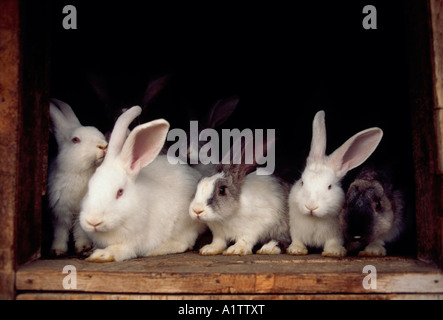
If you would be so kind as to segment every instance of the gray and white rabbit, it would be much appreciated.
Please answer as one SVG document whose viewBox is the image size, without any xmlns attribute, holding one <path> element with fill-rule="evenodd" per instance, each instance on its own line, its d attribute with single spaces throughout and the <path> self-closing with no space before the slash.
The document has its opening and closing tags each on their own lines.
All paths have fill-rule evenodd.
<svg viewBox="0 0 443 320">
<path fill-rule="evenodd" d="M 58 256 L 67 253 L 70 232 L 73 231 L 76 253 L 80 253 L 91 248 L 91 243 L 87 236 L 81 228 L 78 222 L 81 201 L 86 193 L 88 182 L 98 166 L 102 163 L 106 153 L 107 143 L 103 134 L 96 127 L 82 126 L 69 104 L 56 99 L 51 99 L 49 108 L 50 108 L 51 129 L 58 144 L 58 153 L 55 159 L 50 163 L 48 178 L 48 194 L 49 206 L 53 215 L 54 237 L 51 249 L 51 253 Z"/>
<path fill-rule="evenodd" d="M 214 255 L 222 253 L 226 255 L 244 255 L 251 254 L 255 244 L 264 244 L 256 253 L 263 254 L 280 254 L 279 241 L 289 243 L 289 229 L 287 211 L 287 199 L 288 187 L 273 175 L 257 175 L 255 170 L 257 166 L 255 156 L 251 163 L 229 161 L 229 152 L 223 159 L 221 163 L 215 167 L 215 171 L 211 176 L 202 178 L 198 183 L 194 198 L 189 208 L 189 214 L 193 219 L 206 223 L 212 232 L 213 236 L 212 242 L 199 250 L 201 255 Z M 248 144 L 253 142 L 247 138 L 244 146 L 240 148 L 241 143 L 239 137 L 231 149 L 235 160 L 241 151 L 239 159 L 243 159 Z M 229 242 L 235 243 L 228 247 Z"/>
<path fill-rule="evenodd" d="M 169 123 L 162 118 L 136 126 L 127 137 L 128 126 L 143 110 L 137 106 L 129 109 L 118 118 L 111 135 L 107 154 L 102 164 L 91 178 L 88 185 L 88 190 L 82 202 L 80 216 L 80 224 L 94 242 L 95 250 L 87 260 L 93 262 L 123 261 L 132 258 L 183 252 L 193 247 L 198 236 L 206 228 L 204 224 L 189 217 L 188 208 L 200 174 L 194 169 L 186 165 L 174 165 L 169 162 L 167 156 L 159 154 L 164 144 L 169 128 Z"/>
<path fill-rule="evenodd" d="M 323 248 L 322 255 L 327 256 L 340 257 L 346 255 L 346 250 L 343 246 L 343 237 L 339 221 L 339 214 L 344 204 L 345 194 L 341 186 L 341 181 L 348 171 L 362 164 L 374 151 L 382 138 L 383 132 L 378 128 L 371 128 L 360 132 L 351 137 L 340 147 L 327 157 L 326 153 L 326 136 L 325 115 L 324 111 L 318 111 L 313 120 L 313 132 L 310 151 L 305 168 L 300 179 L 293 185 L 289 197 L 289 207 L 290 229 L 292 241 L 286 253 L 297 255 L 303 255 L 308 253 L 307 247 Z"/>
<path fill-rule="evenodd" d="M 390 175 L 385 171 L 373 169 L 365 166 L 350 185 L 346 194 L 346 198 L 344 207 L 340 214 L 340 220 L 344 234 L 345 244 L 349 251 L 359 251 L 358 256 L 386 256 L 385 244 L 397 240 L 404 228 L 404 202 L 403 193 L 399 190 L 394 189 Z"/>
</svg>

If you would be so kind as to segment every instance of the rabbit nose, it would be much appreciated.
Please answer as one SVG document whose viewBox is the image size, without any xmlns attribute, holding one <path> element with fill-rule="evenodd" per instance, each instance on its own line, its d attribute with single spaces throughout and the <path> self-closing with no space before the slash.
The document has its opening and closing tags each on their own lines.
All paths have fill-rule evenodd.
<svg viewBox="0 0 443 320">
<path fill-rule="evenodd" d="M 96 228 L 101 225 L 103 224 L 103 220 L 98 221 L 94 220 L 90 221 L 92 220 L 86 220 L 86 223 L 91 226 L 95 228 Z"/>
<path fill-rule="evenodd" d="M 108 144 L 104 144 L 102 145 L 97 145 L 97 148 L 101 150 L 106 151 L 108 146 Z"/>
<path fill-rule="evenodd" d="M 193 208 L 193 212 L 198 216 L 202 213 L 205 211 L 203 209 L 199 209 Z"/>
<path fill-rule="evenodd" d="M 313 212 L 319 208 L 319 206 L 309 205 L 305 205 L 305 208 L 311 212 L 311 213 Z"/>
</svg>

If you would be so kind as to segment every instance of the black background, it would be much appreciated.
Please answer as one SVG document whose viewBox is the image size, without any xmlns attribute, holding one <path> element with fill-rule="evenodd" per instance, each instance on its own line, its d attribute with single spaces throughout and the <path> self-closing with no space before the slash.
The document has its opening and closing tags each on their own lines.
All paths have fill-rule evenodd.
<svg viewBox="0 0 443 320">
<path fill-rule="evenodd" d="M 91 85 L 91 78 L 100 79 L 106 86 L 114 108 L 140 104 L 141 97 L 149 81 L 164 75 L 168 76 L 167 84 L 144 112 L 143 121 L 162 117 L 168 120 L 172 127 L 188 128 L 190 119 L 203 115 L 218 99 L 236 95 L 240 98 L 237 109 L 223 126 L 227 128 L 276 129 L 277 141 L 277 173 L 290 182 L 298 178 L 309 150 L 313 115 L 319 110 L 325 110 L 329 153 L 358 131 L 375 126 L 382 128 L 384 132 L 383 140 L 368 162 L 377 166 L 391 168 L 396 182 L 407 193 L 409 210 L 413 210 L 413 175 L 408 91 L 409 87 L 408 59 L 409 53 L 404 1 L 259 1 L 206 1 L 202 2 L 126 1 L 50 1 L 48 17 L 51 29 L 50 67 L 51 96 L 68 102 L 75 110 L 83 125 L 94 125 L 104 132 L 112 128 L 104 120 L 103 114 L 109 112 Z M 373 4 L 377 10 L 377 30 L 364 30 L 363 25 L 363 6 Z M 77 30 L 65 30 L 61 24 L 65 15 L 61 10 L 69 4 L 77 8 Z"/>
</svg>

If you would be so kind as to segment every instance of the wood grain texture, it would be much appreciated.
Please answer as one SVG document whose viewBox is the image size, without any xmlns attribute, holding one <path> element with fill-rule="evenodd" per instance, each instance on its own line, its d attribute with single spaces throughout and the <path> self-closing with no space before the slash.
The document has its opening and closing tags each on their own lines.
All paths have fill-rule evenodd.
<svg viewBox="0 0 443 320">
<path fill-rule="evenodd" d="M 439 174 L 443 174 L 443 0 L 430 0 L 431 19 L 432 31 L 433 66 L 434 89 L 435 93 L 435 106 L 436 110 L 435 114 L 436 120 L 439 151 Z"/>
<path fill-rule="evenodd" d="M 14 0 L 0 1 L 0 172 L 0 181 L 2 188 L 0 195 L 0 224 L 3 229 L 0 233 L 0 298 L 11 298 L 15 297 L 14 279 L 17 266 L 39 256 L 41 244 L 41 226 L 42 186 L 45 182 L 47 157 L 48 123 L 48 58 L 49 46 L 46 40 L 49 33 L 45 30 L 46 22 L 41 20 L 42 13 L 45 9 L 42 2 L 33 2 Z"/>
<path fill-rule="evenodd" d="M 295 257 L 286 254 L 271 256 L 252 255 L 244 257 L 228 256 L 203 257 L 194 252 L 156 257 L 141 258 L 128 261 L 99 264 L 87 262 L 78 258 L 68 259 L 40 260 L 19 268 L 16 277 L 16 286 L 18 290 L 29 291 L 55 291 L 66 292 L 63 287 L 63 280 L 66 275 L 62 271 L 65 265 L 75 266 L 77 275 L 77 292 L 128 294 L 198 294 L 202 295 L 225 294 L 317 294 L 432 293 L 443 294 L 443 272 L 436 267 L 414 259 L 390 257 L 380 258 L 348 258 L 336 259 L 313 255 Z M 365 265 L 373 265 L 377 271 L 377 288 L 368 290 L 363 287 L 363 279 L 368 275 L 362 272 Z"/>
<path fill-rule="evenodd" d="M 14 294 L 15 230 L 15 222 L 18 164 L 18 152 L 19 148 L 18 139 L 19 115 L 18 110 L 20 103 L 20 50 L 19 27 L 19 15 L 18 2 L 13 0 L 0 1 L 0 120 L 0 183 L 2 187 L 0 194 L 0 224 L 2 228 L 0 235 L 0 299 L 12 298 Z"/>
<path fill-rule="evenodd" d="M 252 295 L 221 294 L 219 295 L 153 295 L 131 294 L 100 294 L 78 293 L 25 293 L 17 296 L 17 300 L 143 300 L 160 301 L 183 300 L 224 300 L 228 301 L 239 300 L 325 300 L 443 300 L 443 294 L 288 294 L 284 295 L 274 294 Z"/>
<path fill-rule="evenodd" d="M 20 66 L 21 70 L 20 81 L 20 95 L 21 103 L 17 107 L 19 117 L 17 142 L 19 147 L 17 156 L 18 172 L 17 197 L 16 222 L 19 233 L 16 240 L 19 244 L 16 248 L 16 264 L 20 265 L 39 255 L 42 241 L 41 227 L 42 223 L 41 213 L 42 207 L 42 190 L 46 185 L 47 148 L 49 133 L 49 67 L 49 32 L 47 19 L 41 19 L 46 16 L 47 6 L 47 1 L 24 1 L 19 1 L 20 19 Z"/>
<path fill-rule="evenodd" d="M 439 174 L 439 150 L 435 112 L 434 79 L 432 52 L 432 31 L 429 19 L 431 15 L 430 10 L 426 2 L 408 0 L 406 20 L 406 25 L 408 36 L 409 58 L 408 67 L 410 88 L 409 93 L 409 104 L 411 116 L 412 149 L 415 175 L 415 183 L 417 246 L 417 252 L 418 258 L 427 261 L 432 261 L 443 267 L 442 232 L 439 218 L 441 206 L 442 188 L 441 180 Z"/>
</svg>

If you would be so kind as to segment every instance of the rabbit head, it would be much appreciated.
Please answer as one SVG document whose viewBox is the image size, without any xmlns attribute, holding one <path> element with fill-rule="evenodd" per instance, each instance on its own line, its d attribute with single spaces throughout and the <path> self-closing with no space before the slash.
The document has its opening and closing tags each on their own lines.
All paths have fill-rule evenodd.
<svg viewBox="0 0 443 320">
<path fill-rule="evenodd" d="M 348 171 L 360 165 L 371 155 L 378 145 L 382 137 L 382 130 L 378 128 L 371 128 L 360 132 L 351 137 L 341 146 L 328 156 L 326 154 L 326 136 L 325 115 L 324 111 L 318 111 L 314 118 L 313 125 L 311 147 L 309 155 L 306 163 L 306 167 L 300 179 L 297 181 L 291 194 L 292 200 L 298 207 L 298 211 L 305 215 L 320 217 L 331 215 L 337 215 L 342 208 L 345 196 L 340 183 L 342 179 Z"/>
<path fill-rule="evenodd" d="M 386 172 L 369 168 L 364 168 L 350 185 L 347 191 L 345 205 L 340 215 L 340 220 L 344 234 L 345 242 L 350 251 L 359 250 L 371 243 L 378 240 L 386 241 L 393 240 L 398 234 L 396 226 L 402 217 L 403 203 L 401 193 L 395 191 Z"/>
<path fill-rule="evenodd" d="M 242 187 L 246 177 L 255 170 L 258 165 L 253 146 L 253 138 L 250 136 L 246 136 L 244 145 L 242 144 L 241 137 L 236 140 L 230 151 L 223 158 L 220 164 L 215 167 L 215 174 L 208 177 L 203 177 L 198 184 L 194 199 L 191 203 L 189 212 L 192 218 L 207 222 L 212 221 L 221 221 L 226 219 L 237 212 L 240 206 L 239 200 L 241 195 Z M 267 146 L 270 147 L 276 141 L 273 139 L 267 142 Z"/>
<path fill-rule="evenodd" d="M 88 232 L 105 232 L 121 226 L 137 212 L 141 212 L 142 208 L 137 208 L 138 191 L 137 182 L 141 169 L 154 161 L 160 152 L 165 140 L 169 127 L 169 123 L 162 119 L 156 120 L 140 125 L 133 129 L 127 138 L 127 129 L 131 122 L 141 113 L 142 109 L 137 106 L 129 109 L 119 117 L 112 132 L 109 144 L 108 152 L 103 163 L 96 171 L 89 182 L 88 191 L 82 203 L 82 208 L 80 216 L 80 222 L 83 229 Z"/>
<path fill-rule="evenodd" d="M 57 142 L 59 150 L 58 159 L 58 166 L 64 171 L 85 171 L 96 168 L 103 160 L 105 156 L 108 144 L 104 136 L 99 130 L 94 127 L 88 126 L 82 126 L 80 122 L 69 105 L 62 101 L 55 99 L 51 99 L 50 104 L 51 129 Z"/>
</svg>

